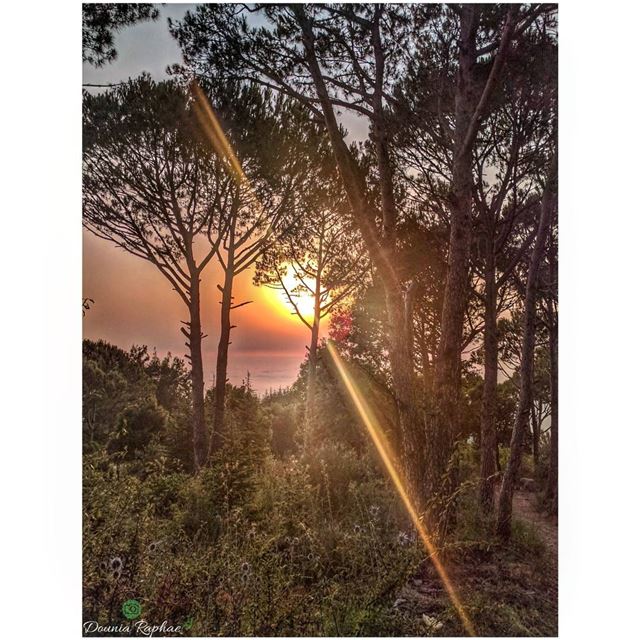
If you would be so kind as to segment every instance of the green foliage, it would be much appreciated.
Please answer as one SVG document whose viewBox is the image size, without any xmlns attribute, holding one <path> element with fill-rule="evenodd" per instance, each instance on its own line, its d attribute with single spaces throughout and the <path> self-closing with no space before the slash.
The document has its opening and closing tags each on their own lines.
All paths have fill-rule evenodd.
<svg viewBox="0 0 640 640">
<path fill-rule="evenodd" d="M 84 456 L 84 617 L 106 624 L 121 619 L 120 604 L 131 597 L 141 602 L 145 619 L 180 623 L 193 616 L 195 635 L 311 635 L 392 633 L 397 623 L 389 602 L 415 568 L 421 554 L 411 543 L 408 518 L 366 447 L 359 452 L 346 441 L 318 438 L 314 452 L 299 453 L 297 446 L 298 393 L 277 392 L 261 402 L 248 383 L 227 389 L 227 419 L 222 449 L 197 476 L 187 475 L 174 464 L 171 437 L 187 390 L 182 366 L 171 359 L 150 358 L 144 348 L 126 352 L 107 344 L 85 342 L 85 395 L 94 401 L 97 391 L 110 391 L 108 407 L 117 407 L 117 417 L 104 425 L 105 438 Z M 272 453 L 269 446 L 277 441 L 272 434 L 285 415 L 288 419 L 286 444 Z"/>
<path fill-rule="evenodd" d="M 158 464 L 176 468 L 180 466 L 189 467 L 192 453 L 190 432 L 190 381 L 183 362 L 169 355 L 160 361 L 156 354 L 150 357 L 146 347 L 134 347 L 128 352 L 102 341 L 84 340 L 83 345 L 83 447 L 85 452 L 107 451 L 119 460 L 139 461 L 139 472 L 150 464 Z"/>
<path fill-rule="evenodd" d="M 108 444 L 107 451 L 118 455 L 123 460 L 131 461 L 142 457 L 153 441 L 157 441 L 161 439 L 167 423 L 167 412 L 154 402 L 148 402 L 142 405 L 129 406 L 118 415 L 115 437 Z"/>
<path fill-rule="evenodd" d="M 272 391 L 262 399 L 262 408 L 270 425 L 271 437 L 270 447 L 273 454 L 281 458 L 292 454 L 296 449 L 296 436 L 298 424 L 302 416 L 303 406 L 297 393 L 291 390 Z"/>
<path fill-rule="evenodd" d="M 320 344 L 318 351 L 318 364 L 316 372 L 316 384 L 314 402 L 314 414 L 313 425 L 307 425 L 309 441 L 312 449 L 327 441 L 345 444 L 361 452 L 367 443 L 367 437 L 362 426 L 352 418 L 354 414 L 339 380 L 334 371 L 324 343 Z M 386 414 L 393 414 L 393 409 L 389 404 L 390 399 L 388 389 L 374 380 L 364 368 L 358 368 L 353 371 L 359 384 L 366 392 L 372 403 L 382 406 Z M 302 398 L 306 397 L 308 377 L 308 358 L 301 365 L 298 377 L 292 389 Z M 303 413 L 299 417 L 300 424 L 302 424 Z"/>
<path fill-rule="evenodd" d="M 152 474 L 143 481 L 115 469 L 104 458 L 88 457 L 85 461 L 85 619 L 117 620 L 119 603 L 132 596 L 140 601 L 146 618 L 179 622 L 193 615 L 195 635 L 364 635 L 394 629 L 388 600 L 407 578 L 420 556 L 414 546 L 405 544 L 398 534 L 406 527 L 388 486 L 363 470 L 364 461 L 357 461 L 350 453 L 324 452 L 318 467 L 312 469 L 299 459 L 284 461 L 269 457 L 257 477 L 252 493 L 243 496 L 234 491 L 229 481 L 235 469 L 218 463 L 194 478 L 181 474 Z M 329 463 L 336 454 L 349 469 L 336 478 Z M 370 479 L 356 481 L 364 472 Z M 333 490 L 334 480 L 342 490 Z"/>
<path fill-rule="evenodd" d="M 117 426 L 117 418 L 126 407 L 136 403 L 150 401 L 153 397 L 153 385 L 145 374 L 144 366 L 146 357 L 146 350 L 133 347 L 129 353 L 102 341 L 95 342 L 84 340 L 83 345 L 83 442 L 85 452 L 105 443 L 113 436 Z"/>
<path fill-rule="evenodd" d="M 304 413 L 304 367 L 295 389 L 275 392 L 260 400 L 248 382 L 227 388 L 227 419 L 222 450 L 194 477 L 179 463 L 180 431 L 189 434 L 190 421 L 180 423 L 188 397 L 188 378 L 182 364 L 169 357 L 161 360 L 140 347 L 127 352 L 110 345 L 86 341 L 84 393 L 99 418 L 101 440 L 94 438 L 84 455 L 83 534 L 84 618 L 108 625 L 124 621 L 121 604 L 132 597 L 140 602 L 144 619 L 179 624 L 192 619 L 191 635 L 322 636 L 460 634 L 459 621 L 391 483 L 325 364 L 320 366 L 318 415 L 310 428 L 309 447 L 302 449 L 299 434 Z M 515 518 L 511 545 L 501 548 L 493 537 L 493 524 L 477 506 L 478 449 L 472 440 L 458 443 L 458 465 L 461 484 L 456 525 L 440 553 L 455 575 L 464 602 L 482 632 L 503 634 L 553 626 L 553 603 L 548 602 L 548 555 L 534 527 Z M 382 419 L 388 411 L 387 394 L 359 368 L 353 372 Z M 410 593 L 416 579 L 428 588 L 428 600 Z M 539 591 L 529 595 L 531 581 Z M 551 610 L 551 623 L 542 619 Z"/>
</svg>

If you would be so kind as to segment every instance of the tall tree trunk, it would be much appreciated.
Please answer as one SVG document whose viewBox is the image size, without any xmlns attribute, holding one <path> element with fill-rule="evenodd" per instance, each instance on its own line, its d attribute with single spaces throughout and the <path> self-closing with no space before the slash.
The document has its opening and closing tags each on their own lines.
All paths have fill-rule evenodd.
<svg viewBox="0 0 640 640">
<path fill-rule="evenodd" d="M 428 495 L 425 491 L 424 474 L 430 460 L 425 449 L 425 419 L 421 406 L 414 367 L 412 326 L 413 316 L 413 294 L 411 290 L 404 292 L 394 286 L 386 286 L 385 291 L 386 307 L 388 322 L 387 335 L 389 347 L 389 359 L 397 410 L 400 434 L 400 458 L 405 478 L 418 511 L 423 511 L 427 505 Z"/>
<path fill-rule="evenodd" d="M 540 457 L 539 449 L 540 447 L 540 413 L 536 411 L 535 401 L 532 397 L 531 408 L 531 416 L 532 438 L 532 450 L 534 466 L 535 471 L 537 472 L 539 467 Z"/>
<path fill-rule="evenodd" d="M 311 338 L 309 348 L 308 368 L 307 379 L 307 391 L 305 415 L 308 428 L 310 422 L 314 419 L 315 413 L 315 402 L 317 369 L 317 358 L 320 320 L 320 275 L 317 273 L 314 300 L 314 315 L 311 332 Z"/>
<path fill-rule="evenodd" d="M 554 514 L 558 513 L 558 326 L 557 321 L 553 316 L 553 312 L 551 309 L 550 336 L 550 358 L 551 362 L 550 381 L 551 408 L 550 437 L 549 467 L 546 490 L 546 499 L 550 512 Z"/>
<path fill-rule="evenodd" d="M 189 328 L 183 331 L 187 337 L 187 346 L 189 350 L 189 357 L 191 364 L 191 378 L 193 417 L 192 434 L 194 458 L 194 467 L 196 471 L 206 462 L 207 454 L 207 438 L 204 408 L 204 381 L 202 351 L 202 335 L 200 313 L 199 273 L 191 276 L 190 299 L 189 311 L 190 315 Z"/>
<path fill-rule="evenodd" d="M 311 330 L 311 339 L 309 347 L 306 405 L 305 414 L 306 421 L 305 430 L 308 430 L 311 422 L 315 416 L 315 402 L 317 367 L 317 358 L 319 331 L 321 312 L 322 275 L 325 257 L 324 250 L 325 224 L 323 224 L 319 239 L 319 244 L 317 260 L 318 260 L 315 275 L 314 298 L 314 315 Z"/>
<path fill-rule="evenodd" d="M 486 245 L 485 270 L 485 284 L 484 301 L 485 305 L 484 322 L 484 376 L 481 421 L 481 459 L 480 502 L 482 509 L 486 512 L 492 512 L 494 505 L 494 492 L 496 468 L 496 458 L 497 436 L 496 431 L 497 409 L 498 357 L 497 318 L 497 304 L 495 262 L 495 256 L 493 244 L 493 234 L 488 234 Z"/>
<path fill-rule="evenodd" d="M 393 279 L 383 279 L 384 284 L 388 326 L 387 330 L 390 364 L 399 419 L 400 437 L 400 454 L 405 477 L 416 505 L 421 512 L 425 508 L 429 495 L 425 492 L 424 477 L 425 469 L 430 466 L 430 452 L 425 449 L 425 420 L 420 404 L 413 355 L 413 303 L 417 284 L 413 281 L 405 291 L 394 267 L 397 262 L 397 210 L 394 192 L 394 169 L 391 156 L 383 103 L 385 65 L 385 51 L 381 40 L 380 27 L 384 5 L 376 4 L 371 27 L 371 41 L 375 60 L 372 102 L 373 111 L 372 124 L 372 136 L 375 143 L 383 226 L 380 241 L 384 259 L 390 266 L 393 273 Z"/>
<path fill-rule="evenodd" d="M 446 496 L 453 493 L 457 480 L 454 467 L 447 473 L 453 450 L 454 439 L 457 431 L 457 410 L 460 394 L 460 351 L 469 285 L 469 261 L 471 237 L 471 214 L 474 184 L 473 180 L 472 155 L 474 135 L 470 143 L 469 137 L 477 101 L 477 90 L 473 76 L 476 59 L 475 39 L 478 26 L 477 8 L 465 5 L 462 9 L 459 64 L 456 86 L 455 107 L 454 157 L 450 203 L 450 232 L 448 254 L 448 266 L 443 303 L 440 339 L 436 361 L 433 391 L 434 409 L 427 429 L 427 447 L 429 459 L 426 476 L 427 493 L 431 496 Z"/>
<path fill-rule="evenodd" d="M 307 386 L 305 408 L 305 418 L 302 427 L 302 447 L 305 452 L 310 451 L 313 428 L 316 416 L 316 397 L 317 375 L 318 347 L 319 325 L 319 314 L 314 313 L 314 319 L 312 324 L 311 337 L 309 348 L 307 379 Z"/>
<path fill-rule="evenodd" d="M 442 477 L 450 459 L 460 383 L 460 348 L 468 282 L 469 230 L 472 185 L 471 152 L 482 116 L 504 61 L 513 31 L 518 5 L 510 9 L 493 65 L 479 101 L 471 105 L 470 98 L 474 84 L 472 71 L 476 61 L 475 36 L 478 21 L 475 9 L 463 8 L 465 44 L 472 41 L 472 49 L 465 52 L 467 69 L 464 81 L 464 99 L 459 105 L 469 125 L 458 131 L 460 121 L 456 123 L 458 151 L 454 163 L 455 184 L 448 272 L 443 313 L 443 330 L 434 380 L 434 423 L 429 430 L 429 446 L 425 447 L 425 422 L 416 387 L 413 363 L 413 346 L 404 327 L 410 324 L 405 295 L 395 267 L 395 209 L 393 201 L 393 184 L 382 107 L 384 55 L 379 32 L 381 9 L 376 8 L 372 22 L 372 43 L 375 60 L 373 72 L 373 106 L 372 131 L 376 145 L 382 205 L 383 234 L 378 233 L 363 179 L 341 133 L 315 49 L 313 26 L 303 5 L 293 5 L 292 9 L 302 30 L 302 43 L 339 170 L 354 217 L 384 287 L 387 313 L 387 332 L 390 365 L 399 419 L 401 454 L 405 479 L 420 510 L 432 492 L 441 493 Z"/>
<path fill-rule="evenodd" d="M 222 436 L 224 428 L 224 420 L 228 362 L 228 355 L 232 325 L 230 315 L 233 297 L 234 260 L 233 237 L 229 244 L 228 257 L 225 272 L 224 285 L 220 288 L 222 293 L 220 334 L 217 353 L 216 368 L 215 401 L 214 410 L 213 431 L 211 440 L 210 453 L 218 452 L 223 444 Z"/>
<path fill-rule="evenodd" d="M 457 462 L 452 457 L 455 439 L 458 434 L 458 410 L 461 387 L 460 373 L 461 347 L 465 314 L 469 290 L 469 262 L 471 242 L 472 208 L 474 184 L 473 169 L 473 150 L 481 123 L 505 62 L 517 19 L 519 4 L 513 4 L 509 9 L 502 31 L 499 46 L 484 86 L 478 86 L 476 78 L 477 55 L 476 40 L 480 14 L 479 5 L 462 5 L 461 10 L 458 64 L 455 95 L 455 128 L 453 144 L 453 166 L 450 203 L 451 213 L 447 276 L 445 284 L 440 339 L 437 356 L 433 388 L 434 408 L 427 432 L 427 449 L 430 455 L 426 478 L 428 495 L 446 497 L 446 507 L 443 513 L 442 526 L 446 529 L 455 513 L 455 502 L 452 498 L 458 485 Z"/>
<path fill-rule="evenodd" d="M 457 464 L 453 458 L 455 438 L 458 434 L 458 410 L 461 387 L 460 373 L 461 347 L 465 314 L 469 290 L 469 260 L 471 243 L 472 209 L 474 184 L 473 169 L 473 150 L 479 129 L 489 101 L 505 62 L 516 20 L 519 5 L 511 5 L 502 32 L 499 46 L 488 77 L 483 87 L 479 86 L 476 80 L 477 52 L 476 41 L 480 13 L 477 5 L 462 5 L 461 12 L 458 64 L 455 97 L 455 128 L 453 144 L 453 166 L 450 205 L 451 218 L 448 257 L 448 268 L 443 301 L 440 342 L 438 348 L 433 388 L 434 408 L 427 432 L 427 447 L 430 457 L 426 477 L 428 493 L 433 496 L 441 496 L 447 500 L 442 525 L 446 529 L 454 513 L 455 503 L 452 499 L 458 484 Z"/>
<path fill-rule="evenodd" d="M 383 201 L 383 234 L 381 238 L 371 212 L 371 204 L 366 197 L 365 185 L 340 130 L 315 51 L 315 37 L 303 5 L 292 5 L 302 31 L 302 40 L 337 165 L 354 218 L 383 284 L 387 315 L 387 337 L 391 372 L 399 419 L 402 471 L 418 509 L 424 504 L 423 470 L 424 466 L 424 419 L 417 408 L 412 349 L 407 339 L 406 326 L 406 298 L 395 270 L 394 242 L 395 232 L 393 194 L 388 155 L 383 125 L 382 113 L 377 113 L 374 126 L 381 180 L 380 188 Z M 376 79 L 378 93 L 381 80 L 379 74 Z"/>
<path fill-rule="evenodd" d="M 520 386 L 518 408 L 510 445 L 510 455 L 504 475 L 498 502 L 498 510 L 496 522 L 496 532 L 502 539 L 508 539 L 511 534 L 512 500 L 520 469 L 525 435 L 532 399 L 537 285 L 539 268 L 542 261 L 547 236 L 555 204 L 557 189 L 557 158 L 553 158 L 541 204 L 541 212 L 536 239 L 530 261 L 525 296 L 520 377 Z"/>
</svg>

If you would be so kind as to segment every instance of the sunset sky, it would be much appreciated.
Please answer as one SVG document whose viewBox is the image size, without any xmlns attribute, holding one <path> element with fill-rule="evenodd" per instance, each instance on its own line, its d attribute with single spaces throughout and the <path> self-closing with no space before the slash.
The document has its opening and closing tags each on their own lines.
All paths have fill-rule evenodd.
<svg viewBox="0 0 640 640">
<path fill-rule="evenodd" d="M 84 230 L 83 279 L 83 295 L 96 301 L 84 317 L 84 337 L 92 339 L 102 338 L 125 349 L 135 345 L 145 344 L 162 356 L 169 352 L 180 357 L 185 355 L 184 337 L 180 332 L 180 321 L 187 319 L 187 309 L 162 275 L 153 265 L 124 251 Z M 238 327 L 232 331 L 229 365 L 229 380 L 236 385 L 250 372 L 254 388 L 261 393 L 269 389 L 289 385 L 295 380 L 309 340 L 309 331 L 290 311 L 281 293 L 270 289 L 253 287 L 252 273 L 247 271 L 237 281 L 234 303 L 253 299 L 253 303 L 232 312 L 232 322 Z M 121 81 L 147 70 L 156 80 L 164 77 L 167 66 L 181 60 L 179 49 L 167 31 L 167 17 L 180 18 L 191 5 L 162 5 L 157 22 L 142 23 L 126 29 L 116 36 L 117 60 L 98 70 L 84 64 L 83 82 L 101 84 Z M 220 295 L 215 286 L 221 281 L 219 266 L 212 262 L 202 276 L 202 308 L 203 332 L 209 336 L 203 341 L 206 387 L 211 387 L 218 339 Z M 347 123 L 354 137 L 367 134 L 358 121 Z"/>
</svg>

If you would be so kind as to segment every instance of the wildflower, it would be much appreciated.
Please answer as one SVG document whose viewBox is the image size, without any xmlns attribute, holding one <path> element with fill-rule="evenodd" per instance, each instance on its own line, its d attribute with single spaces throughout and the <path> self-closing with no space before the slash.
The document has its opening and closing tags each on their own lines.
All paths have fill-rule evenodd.
<svg viewBox="0 0 640 640">
<path fill-rule="evenodd" d="M 398 545 L 399 543 L 402 547 L 409 543 L 409 537 L 406 532 L 402 531 L 401 530 L 398 534 L 397 539 Z"/>
<path fill-rule="evenodd" d="M 119 579 L 121 576 L 121 572 L 119 569 L 113 571 L 112 576 L 114 580 L 119 580 Z"/>
<path fill-rule="evenodd" d="M 369 508 L 369 512 L 372 517 L 375 518 L 378 516 L 380 510 L 379 506 L 375 505 L 373 505 Z"/>
<path fill-rule="evenodd" d="M 111 570 L 116 571 L 121 570 L 123 566 L 123 562 L 121 558 L 117 556 L 110 559 L 110 566 Z"/>
<path fill-rule="evenodd" d="M 422 614 L 422 620 L 425 625 L 430 632 L 434 632 L 439 630 L 443 627 L 443 623 L 435 618 L 431 616 L 425 615 L 427 614 Z"/>
<path fill-rule="evenodd" d="M 355 534 L 360 534 L 362 530 L 360 526 L 361 525 L 355 524 L 353 528 L 353 530 Z"/>
<path fill-rule="evenodd" d="M 108 568 L 107 562 L 103 560 L 100 564 L 100 568 L 102 571 L 106 571 Z"/>
</svg>

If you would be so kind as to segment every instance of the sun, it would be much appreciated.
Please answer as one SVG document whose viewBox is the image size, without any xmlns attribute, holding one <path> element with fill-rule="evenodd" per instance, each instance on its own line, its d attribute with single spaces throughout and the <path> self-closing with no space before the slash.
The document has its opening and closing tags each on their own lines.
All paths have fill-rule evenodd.
<svg viewBox="0 0 640 640">
<path fill-rule="evenodd" d="M 300 281 L 290 270 L 283 278 L 283 282 L 288 292 L 298 311 L 307 322 L 312 323 L 314 314 L 314 297 L 309 289 L 313 290 L 315 283 L 312 279 L 305 279 L 302 287 Z M 283 314 L 297 321 L 298 319 L 291 302 L 285 291 L 280 288 L 269 288 L 270 298 L 270 302 Z"/>
</svg>

